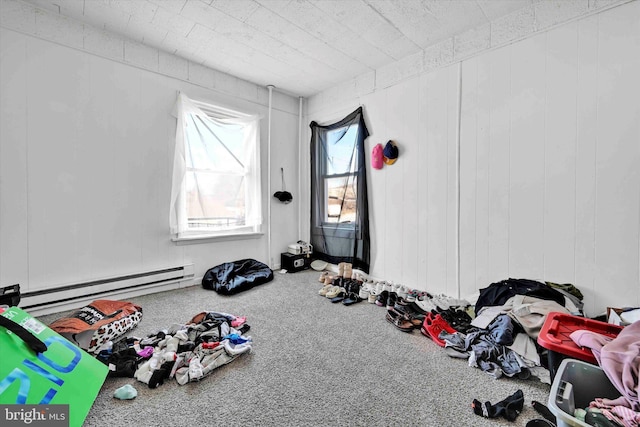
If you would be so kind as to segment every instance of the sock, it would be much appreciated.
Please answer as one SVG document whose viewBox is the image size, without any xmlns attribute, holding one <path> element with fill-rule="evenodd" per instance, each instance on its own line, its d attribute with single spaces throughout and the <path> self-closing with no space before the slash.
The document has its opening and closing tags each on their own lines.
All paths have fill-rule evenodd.
<svg viewBox="0 0 640 427">
<path fill-rule="evenodd" d="M 123 400 L 127 400 L 135 398 L 137 395 L 137 391 L 134 387 L 129 384 L 127 384 L 115 390 L 113 397 Z"/>
<path fill-rule="evenodd" d="M 190 360 L 188 370 L 189 380 L 191 381 L 198 380 L 203 377 L 203 368 L 201 364 L 199 359 L 196 357 L 194 357 Z"/>
<path fill-rule="evenodd" d="M 235 328 L 239 327 L 240 326 L 246 322 L 246 317 L 244 316 L 240 316 L 242 317 L 237 317 L 233 320 L 231 322 L 231 326 Z"/>
<path fill-rule="evenodd" d="M 486 418 L 493 418 L 493 414 L 488 410 L 492 407 L 491 406 L 490 402 L 485 402 L 484 406 L 480 401 L 476 400 L 478 399 L 473 399 L 472 406 L 473 412 L 477 415 L 482 416 Z"/>
<path fill-rule="evenodd" d="M 548 407 L 543 404 L 539 402 L 534 400 L 532 403 L 533 408 L 546 419 L 554 423 L 554 425 L 557 421 L 555 416 L 548 408 Z"/>
<path fill-rule="evenodd" d="M 160 368 L 155 370 L 152 374 L 148 384 L 149 388 L 155 388 L 163 384 L 164 380 L 169 377 L 174 364 L 171 360 L 170 362 L 166 362 L 162 364 Z"/>
<path fill-rule="evenodd" d="M 137 369 L 137 364 L 135 359 L 121 359 L 109 363 L 109 371 L 108 375 L 111 377 L 128 377 L 133 378 L 135 373 Z"/>
<path fill-rule="evenodd" d="M 187 366 L 183 366 L 176 370 L 175 374 L 175 378 L 179 385 L 183 385 L 187 384 L 190 380 L 189 375 L 189 369 Z"/>
<path fill-rule="evenodd" d="M 146 346 L 146 347 L 138 352 L 138 355 L 143 358 L 147 359 L 151 357 L 154 351 L 154 347 L 148 346 Z"/>
<path fill-rule="evenodd" d="M 183 344 L 180 344 L 177 349 L 176 353 L 182 353 L 184 352 L 193 350 L 196 346 L 195 342 L 191 341 L 188 341 Z"/>
<path fill-rule="evenodd" d="M 514 393 L 514 394 L 499 402 L 493 405 L 488 401 L 483 404 L 476 399 L 473 400 L 472 407 L 475 414 L 488 418 L 495 418 L 499 416 L 502 416 L 509 421 L 514 421 L 523 409 L 524 401 L 523 392 L 519 390 Z"/>
<path fill-rule="evenodd" d="M 153 370 L 151 369 L 150 368 L 150 361 L 146 361 L 138 367 L 139 368 L 135 371 L 134 376 L 137 380 L 146 384 L 149 384 L 149 381 L 152 375 Z"/>
<path fill-rule="evenodd" d="M 112 377 L 133 377 L 137 368 L 139 358 L 134 348 L 130 348 L 113 354 L 112 354 L 107 361 L 109 371 L 108 375 Z"/>
</svg>

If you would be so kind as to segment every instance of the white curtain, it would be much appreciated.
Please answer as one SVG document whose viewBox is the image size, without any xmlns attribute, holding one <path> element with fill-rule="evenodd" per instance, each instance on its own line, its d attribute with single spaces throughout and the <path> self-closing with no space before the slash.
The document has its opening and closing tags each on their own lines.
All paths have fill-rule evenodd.
<svg viewBox="0 0 640 427">
<path fill-rule="evenodd" d="M 170 234 L 180 237 L 190 234 L 203 234 L 203 230 L 199 231 L 189 226 L 188 215 L 186 179 L 188 165 L 199 164 L 198 168 L 213 170 L 241 168 L 244 172 L 244 223 L 240 225 L 219 226 L 207 230 L 218 232 L 240 232 L 239 228 L 254 228 L 246 231 L 257 231 L 262 222 L 261 206 L 259 136 L 259 116 L 243 115 L 203 104 L 191 99 L 179 92 L 174 111 L 177 122 L 170 209 Z M 225 137 L 219 129 L 229 127 L 242 127 L 242 150 L 229 151 L 224 142 Z M 190 190 L 196 192 L 196 199 L 200 200 L 200 194 L 206 194 L 207 190 L 199 180 L 195 180 L 195 187 Z M 210 148 L 212 143 L 220 146 L 227 150 L 214 150 Z M 206 155 L 194 158 L 194 154 L 201 154 L 206 151 Z M 215 157 L 221 153 L 225 155 L 224 159 Z M 213 113 L 208 114 L 204 109 Z"/>
</svg>

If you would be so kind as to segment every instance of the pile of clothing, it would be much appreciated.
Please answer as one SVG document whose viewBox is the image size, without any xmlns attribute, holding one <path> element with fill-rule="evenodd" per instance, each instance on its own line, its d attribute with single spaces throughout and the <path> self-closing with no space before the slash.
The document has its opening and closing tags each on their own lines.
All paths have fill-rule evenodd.
<svg viewBox="0 0 640 427">
<path fill-rule="evenodd" d="M 510 278 L 490 285 L 480 291 L 474 306 L 475 316 L 469 325 L 465 325 L 465 330 L 444 328 L 437 337 L 442 341 L 449 356 L 468 359 L 470 366 L 476 367 L 497 378 L 504 376 L 522 378 L 537 377 L 540 381 L 550 384 L 551 380 L 549 372 L 543 364 L 545 360 L 540 358 L 545 351 L 537 344 L 536 340 L 548 314 L 552 312 L 571 314 L 581 314 L 583 305 L 581 292 L 571 284 L 544 283 L 527 279 L 514 279 Z"/>
<path fill-rule="evenodd" d="M 149 335 L 143 338 L 126 338 L 115 344 L 109 352 L 104 352 L 99 355 L 110 367 L 110 376 L 133 377 L 146 384 L 151 388 L 155 388 L 163 384 L 165 380 L 175 378 L 178 384 L 182 385 L 205 378 L 215 369 L 231 362 L 241 355 L 252 350 L 252 337 L 245 335 L 250 329 L 245 317 L 239 317 L 231 314 L 213 311 L 206 311 L 198 314 L 185 324 L 175 324 L 168 328 Z"/>
</svg>

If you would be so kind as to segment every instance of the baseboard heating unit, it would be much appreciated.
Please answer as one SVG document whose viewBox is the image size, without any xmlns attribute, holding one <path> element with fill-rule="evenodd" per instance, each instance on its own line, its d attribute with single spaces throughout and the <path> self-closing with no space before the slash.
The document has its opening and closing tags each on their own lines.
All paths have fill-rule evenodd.
<svg viewBox="0 0 640 427">
<path fill-rule="evenodd" d="M 22 293 L 19 307 L 34 315 L 41 315 L 79 308 L 97 299 L 125 299 L 140 295 L 159 292 L 191 286 L 194 282 L 194 268 L 192 264 L 178 266 L 90 281 L 30 292 Z"/>
</svg>

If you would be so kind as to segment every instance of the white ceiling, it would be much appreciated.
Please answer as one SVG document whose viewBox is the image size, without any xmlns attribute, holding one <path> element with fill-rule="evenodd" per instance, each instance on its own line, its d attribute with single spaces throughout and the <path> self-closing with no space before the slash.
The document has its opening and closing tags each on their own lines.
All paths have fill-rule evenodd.
<svg viewBox="0 0 640 427">
<path fill-rule="evenodd" d="M 297 96 L 310 96 L 330 87 L 408 56 L 462 32 L 488 23 L 500 17 L 530 6 L 535 0 L 24 0 L 30 4 L 123 36 L 203 65 L 264 86 L 273 84 L 278 90 Z"/>
</svg>

